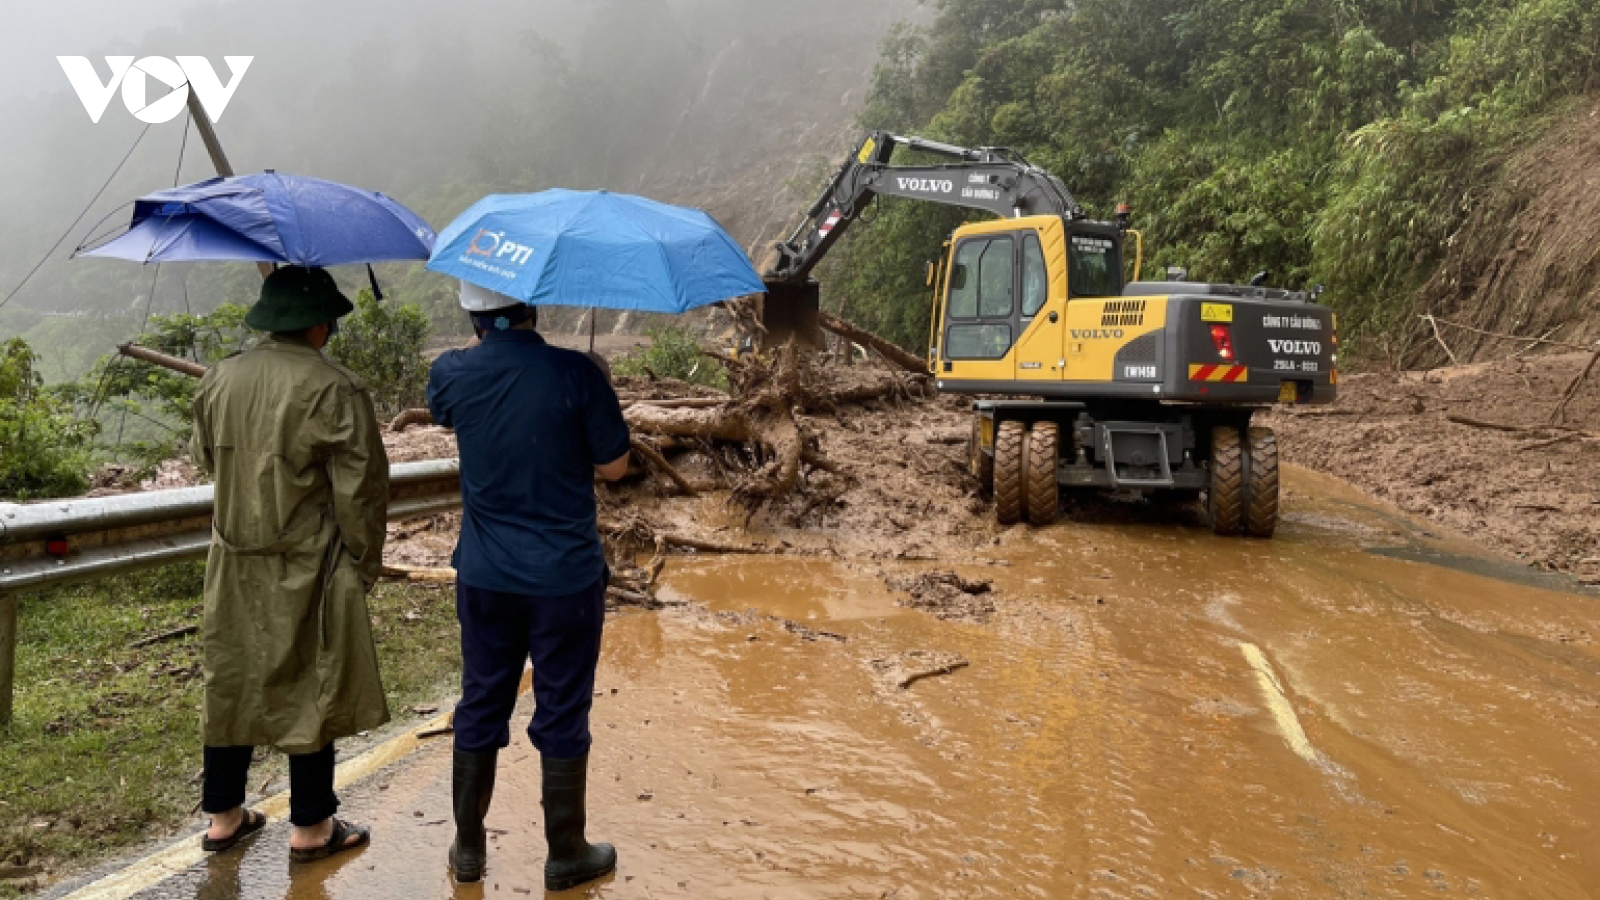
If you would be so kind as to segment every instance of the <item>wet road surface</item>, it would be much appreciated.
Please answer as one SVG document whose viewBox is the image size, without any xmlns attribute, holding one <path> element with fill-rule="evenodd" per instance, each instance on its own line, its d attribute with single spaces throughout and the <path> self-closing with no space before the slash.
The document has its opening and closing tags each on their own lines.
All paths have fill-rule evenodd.
<svg viewBox="0 0 1600 900">
<path fill-rule="evenodd" d="M 1335 481 L 1291 470 L 1284 528 L 1273 542 L 1218 539 L 1191 524 L 1107 520 L 1009 532 L 956 571 L 995 582 L 997 612 L 984 623 L 942 621 L 899 606 L 883 579 L 945 564 L 844 562 L 776 557 L 673 560 L 663 595 L 696 601 L 683 608 L 621 614 L 609 622 L 594 711 L 590 838 L 614 841 L 622 859 L 617 875 L 569 895 L 615 898 L 1354 897 L 1590 898 L 1600 896 L 1600 598 L 1563 590 L 1369 503 Z M 493 811 L 489 878 L 483 886 L 452 886 L 443 863 L 451 835 L 447 737 L 344 794 L 344 814 L 375 825 L 372 848 L 290 872 L 284 825 L 275 825 L 243 852 L 212 859 L 140 897 L 259 898 L 514 897 L 543 894 L 537 757 L 521 738 L 503 756 Z M 900 689 L 881 673 L 887 661 L 961 657 L 969 665 Z"/>
</svg>

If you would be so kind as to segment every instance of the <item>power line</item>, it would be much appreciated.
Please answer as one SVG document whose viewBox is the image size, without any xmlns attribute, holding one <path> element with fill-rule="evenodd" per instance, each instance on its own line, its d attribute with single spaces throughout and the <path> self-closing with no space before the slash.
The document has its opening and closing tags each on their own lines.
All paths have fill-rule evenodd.
<svg viewBox="0 0 1600 900">
<path fill-rule="evenodd" d="M 4 308 L 24 287 L 67 238 L 100 198 L 137 148 L 150 128 L 150 124 L 146 124 L 122 159 L 94 196 L 46 253 L 13 290 L 0 300 L 0 308 Z"/>
<path fill-rule="evenodd" d="M 173 181 L 174 189 L 178 186 L 186 151 L 187 139 L 192 122 L 192 109 L 190 109 L 186 115 L 186 119 L 177 163 L 175 169 Z"/>
</svg>

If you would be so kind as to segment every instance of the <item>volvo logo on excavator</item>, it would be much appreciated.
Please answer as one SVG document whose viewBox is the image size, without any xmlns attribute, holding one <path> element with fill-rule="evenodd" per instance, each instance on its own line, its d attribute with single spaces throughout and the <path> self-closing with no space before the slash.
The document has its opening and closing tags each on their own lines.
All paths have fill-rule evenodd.
<svg viewBox="0 0 1600 900">
<path fill-rule="evenodd" d="M 1293 355 L 1316 356 L 1320 355 L 1322 351 L 1322 346 L 1320 342 L 1312 341 L 1301 341 L 1269 339 L 1268 343 L 1273 353 Z"/>
<path fill-rule="evenodd" d="M 1071 334 L 1074 339 L 1086 339 L 1090 340 L 1103 339 L 1120 339 L 1124 337 L 1124 329 L 1071 329 Z"/>
<path fill-rule="evenodd" d="M 932 193 L 948 194 L 954 191 L 954 182 L 950 180 L 911 178 L 896 178 L 898 186 L 901 190 Z"/>
</svg>

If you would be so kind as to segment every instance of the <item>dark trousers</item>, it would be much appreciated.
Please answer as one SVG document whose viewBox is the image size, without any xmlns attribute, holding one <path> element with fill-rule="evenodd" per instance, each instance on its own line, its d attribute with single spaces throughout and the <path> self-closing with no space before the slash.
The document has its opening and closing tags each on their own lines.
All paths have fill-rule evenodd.
<svg viewBox="0 0 1600 900">
<path fill-rule="evenodd" d="M 564 760 L 585 755 L 590 747 L 589 717 L 604 620 L 606 576 L 573 595 L 535 596 L 479 589 L 457 582 L 457 608 L 461 631 L 463 664 L 462 693 L 453 721 L 455 749 L 465 752 L 482 752 L 506 747 L 510 740 L 509 723 L 526 660 L 532 659 L 536 710 L 527 731 L 533 745 L 543 754 Z"/>
<path fill-rule="evenodd" d="M 315 753 L 289 756 L 290 791 L 290 819 L 293 825 L 301 827 L 316 825 L 334 814 L 339 805 L 334 789 L 335 759 L 334 746 L 331 742 Z M 216 747 L 206 746 L 204 750 L 204 778 L 202 810 L 209 814 L 221 813 L 242 805 L 246 797 L 248 776 L 254 748 L 248 746 Z"/>
</svg>

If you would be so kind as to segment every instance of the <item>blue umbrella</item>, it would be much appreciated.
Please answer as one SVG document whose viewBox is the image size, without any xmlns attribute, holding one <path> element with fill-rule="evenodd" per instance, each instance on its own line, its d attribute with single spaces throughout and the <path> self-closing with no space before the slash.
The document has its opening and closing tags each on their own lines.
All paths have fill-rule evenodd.
<svg viewBox="0 0 1600 900">
<path fill-rule="evenodd" d="M 442 231 L 428 268 L 532 305 L 557 305 L 674 313 L 765 290 L 761 279 L 738 244 L 708 214 L 625 194 L 551 190 L 535 194 L 485 196 Z"/>
<path fill-rule="evenodd" d="M 385 195 L 329 181 L 268 171 L 258 174 L 216 178 L 150 194 L 135 201 L 131 224 L 125 233 L 74 255 L 119 258 L 143 263 L 185 261 L 248 261 L 314 267 L 428 258 L 436 235 L 423 219 Z"/>
</svg>

